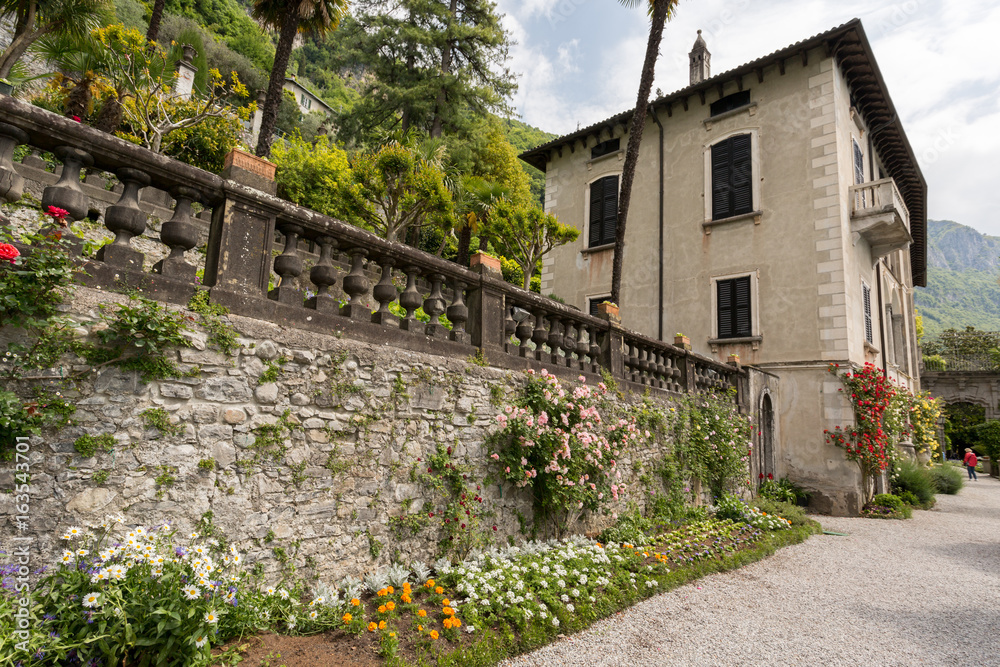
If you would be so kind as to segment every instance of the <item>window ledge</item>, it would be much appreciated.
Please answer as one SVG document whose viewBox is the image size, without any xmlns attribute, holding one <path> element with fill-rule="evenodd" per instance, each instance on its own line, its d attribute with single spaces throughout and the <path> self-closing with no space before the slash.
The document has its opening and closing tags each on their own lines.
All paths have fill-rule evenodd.
<svg viewBox="0 0 1000 667">
<path fill-rule="evenodd" d="M 591 158 L 587 163 L 587 169 L 591 170 L 593 166 L 596 162 L 599 162 L 616 156 L 619 161 L 623 159 L 625 151 L 623 148 L 618 150 L 595 158 Z"/>
<path fill-rule="evenodd" d="M 866 340 L 864 342 L 864 348 L 866 352 L 871 354 L 876 355 L 880 354 L 880 350 L 875 346 L 871 343 Z"/>
<path fill-rule="evenodd" d="M 705 220 L 702 224 L 705 233 L 710 235 L 713 227 L 742 221 L 752 219 L 755 225 L 759 225 L 763 214 L 763 210 L 758 210 L 747 213 L 716 220 Z"/>
<path fill-rule="evenodd" d="M 757 105 L 756 101 L 751 103 L 744 105 L 705 119 L 703 120 L 706 130 L 710 130 L 713 123 L 747 112 L 752 116 L 756 115 Z"/>
<path fill-rule="evenodd" d="M 714 338 L 707 340 L 713 352 L 717 352 L 720 346 L 738 344 L 750 344 L 753 351 L 759 350 L 759 346 L 762 341 L 762 335 L 739 337 L 725 338 Z"/>
<path fill-rule="evenodd" d="M 583 254 L 588 254 L 606 251 L 607 250 L 614 250 L 615 244 L 613 243 L 581 249 L 583 250 L 579 251 Z"/>
</svg>

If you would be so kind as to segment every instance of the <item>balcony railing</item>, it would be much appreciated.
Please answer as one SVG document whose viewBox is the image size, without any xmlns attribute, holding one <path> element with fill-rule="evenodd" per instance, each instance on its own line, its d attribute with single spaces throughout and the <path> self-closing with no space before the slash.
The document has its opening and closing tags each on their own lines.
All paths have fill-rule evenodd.
<svg viewBox="0 0 1000 667">
<path fill-rule="evenodd" d="M 25 175 L 38 178 L 33 187 L 44 186 L 40 205 L 66 209 L 72 221 L 94 216 L 94 210 L 104 207 L 102 222 L 116 238 L 91 259 L 82 258 L 85 284 L 111 290 L 122 283 L 139 289 L 160 300 L 183 304 L 200 288 L 197 273 L 202 272 L 212 300 L 238 314 L 323 333 L 347 332 L 369 342 L 466 358 L 481 349 L 491 364 L 511 368 L 547 368 L 576 374 L 609 372 L 614 379 L 672 393 L 707 392 L 727 387 L 738 388 L 737 402 L 746 408 L 747 371 L 638 334 L 599 318 L 505 283 L 498 272 L 481 265 L 475 271 L 405 245 L 390 242 L 357 227 L 287 202 L 236 181 L 238 173 L 210 174 L 7 96 L 0 95 L 0 199 L 17 202 L 25 188 Z M 60 164 L 55 175 L 30 165 L 13 162 L 14 148 L 23 144 L 51 153 Z M 111 193 L 80 180 L 84 169 L 115 173 L 121 184 Z M 151 232 L 149 212 L 154 200 L 162 202 L 156 213 L 169 215 L 157 234 Z M 192 251 L 204 237 L 204 224 L 211 219 L 205 255 Z M 419 307 L 431 318 L 427 323 L 416 318 Z M 205 211 L 195 219 L 194 204 Z M 443 314 L 452 328 L 438 322 Z"/>
<path fill-rule="evenodd" d="M 869 242 L 874 258 L 880 257 L 896 250 L 904 249 L 912 242 L 908 210 L 893 179 L 887 178 L 850 187 L 851 205 L 851 230 L 858 233 Z"/>
</svg>

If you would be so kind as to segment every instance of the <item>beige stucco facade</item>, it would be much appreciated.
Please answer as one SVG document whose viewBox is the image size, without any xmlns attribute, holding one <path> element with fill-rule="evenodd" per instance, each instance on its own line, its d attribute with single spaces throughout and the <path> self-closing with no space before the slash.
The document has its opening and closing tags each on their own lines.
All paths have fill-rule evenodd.
<svg viewBox="0 0 1000 667">
<path fill-rule="evenodd" d="M 860 508 L 860 481 L 856 466 L 845 461 L 843 451 L 825 442 L 823 430 L 852 422 L 852 411 L 837 390 L 841 385 L 827 368 L 874 363 L 895 380 L 915 390 L 919 381 L 913 311 L 909 212 L 886 168 L 873 138 L 882 128 L 870 127 L 852 100 L 851 86 L 827 39 L 737 76 L 721 75 L 654 103 L 644 131 L 629 211 L 620 308 L 624 326 L 670 341 L 677 332 L 689 336 L 694 350 L 725 361 L 731 353 L 778 376 L 778 387 L 769 392 L 776 413 L 774 458 L 767 468 L 812 490 L 818 509 L 838 514 L 855 514 Z M 543 262 L 542 294 L 555 294 L 581 309 L 610 293 L 613 245 L 588 248 L 589 184 L 622 171 L 627 122 L 616 122 L 552 148 L 546 155 L 546 210 L 582 232 L 577 242 L 555 249 Z M 750 134 L 752 213 L 712 221 L 711 146 L 736 134 Z M 751 336 L 719 339 L 715 281 L 750 276 Z M 741 90 L 750 90 L 750 103 L 711 117 L 710 103 Z M 591 160 L 592 145 L 619 136 L 623 150 Z M 863 157 L 866 189 L 855 189 L 855 141 Z M 864 287 L 868 287 L 872 341 L 866 341 Z M 660 128 L 662 124 L 662 224 L 660 216 Z"/>
</svg>

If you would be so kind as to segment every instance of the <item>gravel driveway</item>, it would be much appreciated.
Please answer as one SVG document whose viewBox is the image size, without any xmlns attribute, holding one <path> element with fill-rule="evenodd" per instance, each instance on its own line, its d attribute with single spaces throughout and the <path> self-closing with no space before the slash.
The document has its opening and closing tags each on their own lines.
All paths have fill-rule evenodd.
<svg viewBox="0 0 1000 667">
<path fill-rule="evenodd" d="M 595 624 L 590 629 L 503 664 L 509 667 L 529 665 L 786 665 L 821 666 L 1000 665 L 1000 480 L 981 475 L 978 482 L 971 482 L 956 496 L 939 495 L 937 505 L 932 511 L 915 511 L 911 521 L 819 517 L 825 530 L 851 534 L 847 537 L 818 535 L 740 570 L 711 576 L 653 598 Z"/>
</svg>

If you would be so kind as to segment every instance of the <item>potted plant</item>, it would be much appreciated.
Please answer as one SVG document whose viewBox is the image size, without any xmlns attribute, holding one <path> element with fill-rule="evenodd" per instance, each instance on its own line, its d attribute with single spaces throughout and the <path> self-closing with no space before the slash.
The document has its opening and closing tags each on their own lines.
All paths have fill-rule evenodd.
<svg viewBox="0 0 1000 667">
<path fill-rule="evenodd" d="M 0 94 L 9 95 L 13 95 L 14 86 L 8 79 L 4 78 L 0 78 Z"/>
<path fill-rule="evenodd" d="M 605 301 L 598 304 L 598 315 L 608 315 L 607 319 L 620 323 L 619 305 L 609 301 Z"/>
<path fill-rule="evenodd" d="M 691 345 L 689 337 L 681 333 L 676 333 L 674 337 L 674 345 L 682 348 L 686 350 L 691 350 Z"/>
</svg>

